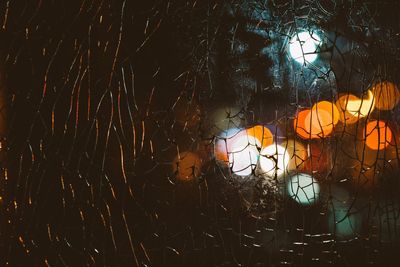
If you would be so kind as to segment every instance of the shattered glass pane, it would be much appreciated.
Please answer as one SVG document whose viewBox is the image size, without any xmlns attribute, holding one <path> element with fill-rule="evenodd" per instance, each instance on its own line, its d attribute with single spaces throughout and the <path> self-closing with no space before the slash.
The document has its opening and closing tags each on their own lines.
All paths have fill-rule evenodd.
<svg viewBox="0 0 400 267">
<path fill-rule="evenodd" d="M 0 265 L 13 266 L 395 266 L 400 245 L 399 93 L 400 33 L 399 1 L 346 0 L 304 1 L 271 0 L 183 1 L 50 1 L 0 1 L 0 163 Z"/>
</svg>

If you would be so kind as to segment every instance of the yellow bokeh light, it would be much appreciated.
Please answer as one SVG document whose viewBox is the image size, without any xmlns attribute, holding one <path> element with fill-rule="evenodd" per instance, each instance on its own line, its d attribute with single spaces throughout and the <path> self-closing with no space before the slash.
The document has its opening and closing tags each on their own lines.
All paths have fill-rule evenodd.
<svg viewBox="0 0 400 267">
<path fill-rule="evenodd" d="M 339 108 L 340 114 L 340 119 L 343 123 L 350 124 L 356 123 L 359 119 L 365 117 L 373 111 L 375 107 L 375 99 L 373 94 L 371 90 L 368 90 L 366 98 L 359 98 L 351 94 L 347 94 L 340 96 L 335 105 Z"/>
<path fill-rule="evenodd" d="M 372 88 L 372 91 L 375 98 L 376 98 L 376 102 L 375 105 L 377 109 L 382 110 L 390 110 L 394 108 L 398 103 L 400 99 L 400 94 L 398 89 L 396 85 L 393 83 L 386 81 L 375 84 Z"/>
<path fill-rule="evenodd" d="M 301 169 L 304 165 L 304 164 L 307 159 L 308 155 L 306 147 L 301 143 L 292 139 L 289 139 L 281 144 L 282 147 L 284 147 L 289 155 L 289 163 L 287 167 L 289 171 Z"/>
</svg>

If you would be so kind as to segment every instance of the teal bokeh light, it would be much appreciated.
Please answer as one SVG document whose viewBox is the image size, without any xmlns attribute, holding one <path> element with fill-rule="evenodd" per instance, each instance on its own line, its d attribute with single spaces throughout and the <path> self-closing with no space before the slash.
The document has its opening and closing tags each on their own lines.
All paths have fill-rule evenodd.
<svg viewBox="0 0 400 267">
<path fill-rule="evenodd" d="M 312 176 L 305 174 L 300 173 L 293 176 L 288 180 L 287 189 L 288 194 L 292 198 L 297 202 L 302 205 L 311 205 L 318 201 L 320 192 L 320 187 L 316 180 Z"/>
</svg>

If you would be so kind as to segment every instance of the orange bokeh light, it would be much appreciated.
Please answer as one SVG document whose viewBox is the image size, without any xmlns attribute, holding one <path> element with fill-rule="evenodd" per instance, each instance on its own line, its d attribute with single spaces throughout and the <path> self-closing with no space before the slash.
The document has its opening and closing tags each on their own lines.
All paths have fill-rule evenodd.
<svg viewBox="0 0 400 267">
<path fill-rule="evenodd" d="M 339 117 L 339 112 L 337 108 L 333 103 L 326 101 L 322 101 L 317 103 L 313 106 L 311 110 L 307 109 L 299 112 L 296 117 L 294 121 L 294 127 L 297 134 L 301 137 L 305 139 L 312 139 L 323 138 L 328 136 L 332 133 L 334 126 L 338 123 Z"/>
<path fill-rule="evenodd" d="M 384 121 L 379 121 L 375 120 L 370 122 L 366 125 L 366 126 L 364 134 L 365 142 L 367 146 L 371 149 L 376 150 L 382 150 L 386 148 L 392 141 L 392 139 L 393 135 L 391 130 L 386 124 Z"/>
<path fill-rule="evenodd" d="M 321 111 L 325 111 L 332 115 L 330 115 L 330 117 L 329 121 L 334 125 L 335 125 L 338 123 L 340 116 L 339 111 L 337 107 L 334 103 L 327 101 L 321 101 L 317 103 L 312 107 L 312 110 Z"/>
<path fill-rule="evenodd" d="M 273 144 L 273 135 L 269 129 L 265 127 L 260 125 L 257 125 L 248 129 L 247 130 L 247 134 L 251 136 L 252 136 L 260 141 L 261 145 L 261 148 L 263 148 L 272 144 Z"/>
<path fill-rule="evenodd" d="M 201 172 L 202 161 L 198 155 L 192 152 L 183 152 L 185 153 L 180 153 L 174 160 L 172 164 L 173 173 L 177 175 L 175 176 L 180 180 L 185 181 L 189 181 L 199 176 Z"/>
<path fill-rule="evenodd" d="M 294 120 L 294 128 L 297 134 L 301 137 L 305 139 L 312 138 L 310 135 L 310 127 L 309 123 L 307 126 L 308 126 L 306 129 L 306 119 L 310 112 L 310 111 L 308 108 L 307 110 L 299 111 Z"/>
<path fill-rule="evenodd" d="M 396 85 L 393 83 L 386 81 L 375 84 L 372 88 L 372 91 L 376 99 L 376 101 L 375 105 L 377 109 L 382 110 L 390 110 L 394 108 L 398 103 L 400 99 L 400 94 L 398 89 Z"/>
</svg>

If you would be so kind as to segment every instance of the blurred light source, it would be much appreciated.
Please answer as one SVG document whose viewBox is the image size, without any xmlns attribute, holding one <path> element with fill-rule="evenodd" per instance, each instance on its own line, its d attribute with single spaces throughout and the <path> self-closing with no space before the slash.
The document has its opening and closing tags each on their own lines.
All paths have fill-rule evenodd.
<svg viewBox="0 0 400 267">
<path fill-rule="evenodd" d="M 291 139 L 282 143 L 282 147 L 284 147 L 289 155 L 289 163 L 287 167 L 288 171 L 294 170 L 298 170 L 298 169 L 303 167 L 305 162 L 307 159 L 308 155 L 307 150 L 303 144 L 299 142 L 292 139 Z"/>
<path fill-rule="evenodd" d="M 222 162 L 228 164 L 229 160 L 228 159 L 228 151 L 232 150 L 230 149 L 235 138 L 242 134 L 242 129 L 238 128 L 232 128 L 225 131 L 221 132 L 217 138 L 216 139 L 214 147 L 214 155 L 217 161 Z"/>
<path fill-rule="evenodd" d="M 347 207 L 335 207 L 335 210 L 330 212 L 329 219 L 329 227 L 331 231 L 335 233 L 336 237 L 339 239 L 343 239 L 350 238 L 355 236 L 359 230 L 361 222 L 360 215 L 358 214 L 350 214 Z"/>
<path fill-rule="evenodd" d="M 377 109 L 382 110 L 390 110 L 394 108 L 398 103 L 400 99 L 400 94 L 396 85 L 393 83 L 386 81 L 375 84 L 372 88 L 372 92 L 375 97 L 376 101 L 375 105 Z"/>
<path fill-rule="evenodd" d="M 278 144 L 273 144 L 261 150 L 260 157 L 260 167 L 264 174 L 271 177 L 278 177 L 282 175 L 286 172 L 287 167 L 289 163 L 290 157 L 286 149 Z"/>
<path fill-rule="evenodd" d="M 313 139 L 324 138 L 328 136 L 332 133 L 334 127 L 337 123 L 339 119 L 339 112 L 335 104 L 327 101 L 322 101 L 317 103 L 313 106 L 311 110 L 307 109 L 299 112 L 296 117 L 294 121 L 294 127 L 297 134 L 304 139 Z"/>
<path fill-rule="evenodd" d="M 261 144 L 261 148 L 263 148 L 272 144 L 273 142 L 273 135 L 269 129 L 261 125 L 257 125 L 248 129 L 247 130 L 247 134 L 250 136 L 252 136 L 258 140 Z"/>
<path fill-rule="evenodd" d="M 341 188 L 332 185 L 331 190 L 331 199 L 332 203 L 329 207 L 329 230 L 334 233 L 337 239 L 342 240 L 354 237 L 360 231 L 361 227 L 361 217 L 360 213 L 356 212 L 353 205 L 354 201 L 350 196 L 349 192 Z"/>
<path fill-rule="evenodd" d="M 293 176 L 288 180 L 287 189 L 289 196 L 293 199 L 300 204 L 305 205 L 311 205 L 315 203 L 319 198 L 320 187 L 315 179 L 311 176 L 307 174 L 300 173 Z"/>
<path fill-rule="evenodd" d="M 289 51 L 292 58 L 299 63 L 303 64 L 306 63 L 311 63 L 317 59 L 317 47 L 321 44 L 321 40 L 319 36 L 313 32 L 303 31 L 305 32 L 296 33 L 292 38 L 289 43 Z"/>
<path fill-rule="evenodd" d="M 319 111 L 324 111 L 329 113 L 330 115 L 329 124 L 333 124 L 335 126 L 338 122 L 340 118 L 340 116 L 339 111 L 337 107 L 334 103 L 327 101 L 320 101 L 313 105 L 312 110 Z"/>
<path fill-rule="evenodd" d="M 179 154 L 174 160 L 172 165 L 173 171 L 178 179 L 183 181 L 187 181 L 191 180 L 200 175 L 202 163 L 198 155 L 194 153 L 190 152 L 182 152 L 184 153 L 179 153 Z"/>
<path fill-rule="evenodd" d="M 374 120 L 375 121 L 370 121 L 366 126 L 364 134 L 365 142 L 367 146 L 371 149 L 376 150 L 382 150 L 386 148 L 391 142 L 392 140 L 392 132 L 390 128 L 388 127 L 384 121 L 380 121 Z"/>
<path fill-rule="evenodd" d="M 216 109 L 209 113 L 210 129 L 205 129 L 212 134 L 217 134 L 222 131 L 226 131 L 230 129 L 236 129 L 241 127 L 243 116 L 239 108 L 235 107 L 228 106 L 224 106 Z"/>
<path fill-rule="evenodd" d="M 259 152 L 256 146 L 260 147 L 260 142 L 255 138 L 246 134 L 241 134 L 233 138 L 231 145 L 228 145 L 228 152 L 229 166 L 234 174 L 241 176 L 247 176 L 251 174 L 255 168 L 257 164 L 259 156 Z"/>
<path fill-rule="evenodd" d="M 375 107 L 375 98 L 372 91 L 368 90 L 368 98 L 359 98 L 351 94 L 347 94 L 340 96 L 336 103 L 337 107 L 339 107 L 340 113 L 340 119 L 343 123 L 350 124 L 356 123 L 359 119 L 365 117 L 373 111 Z"/>
</svg>

